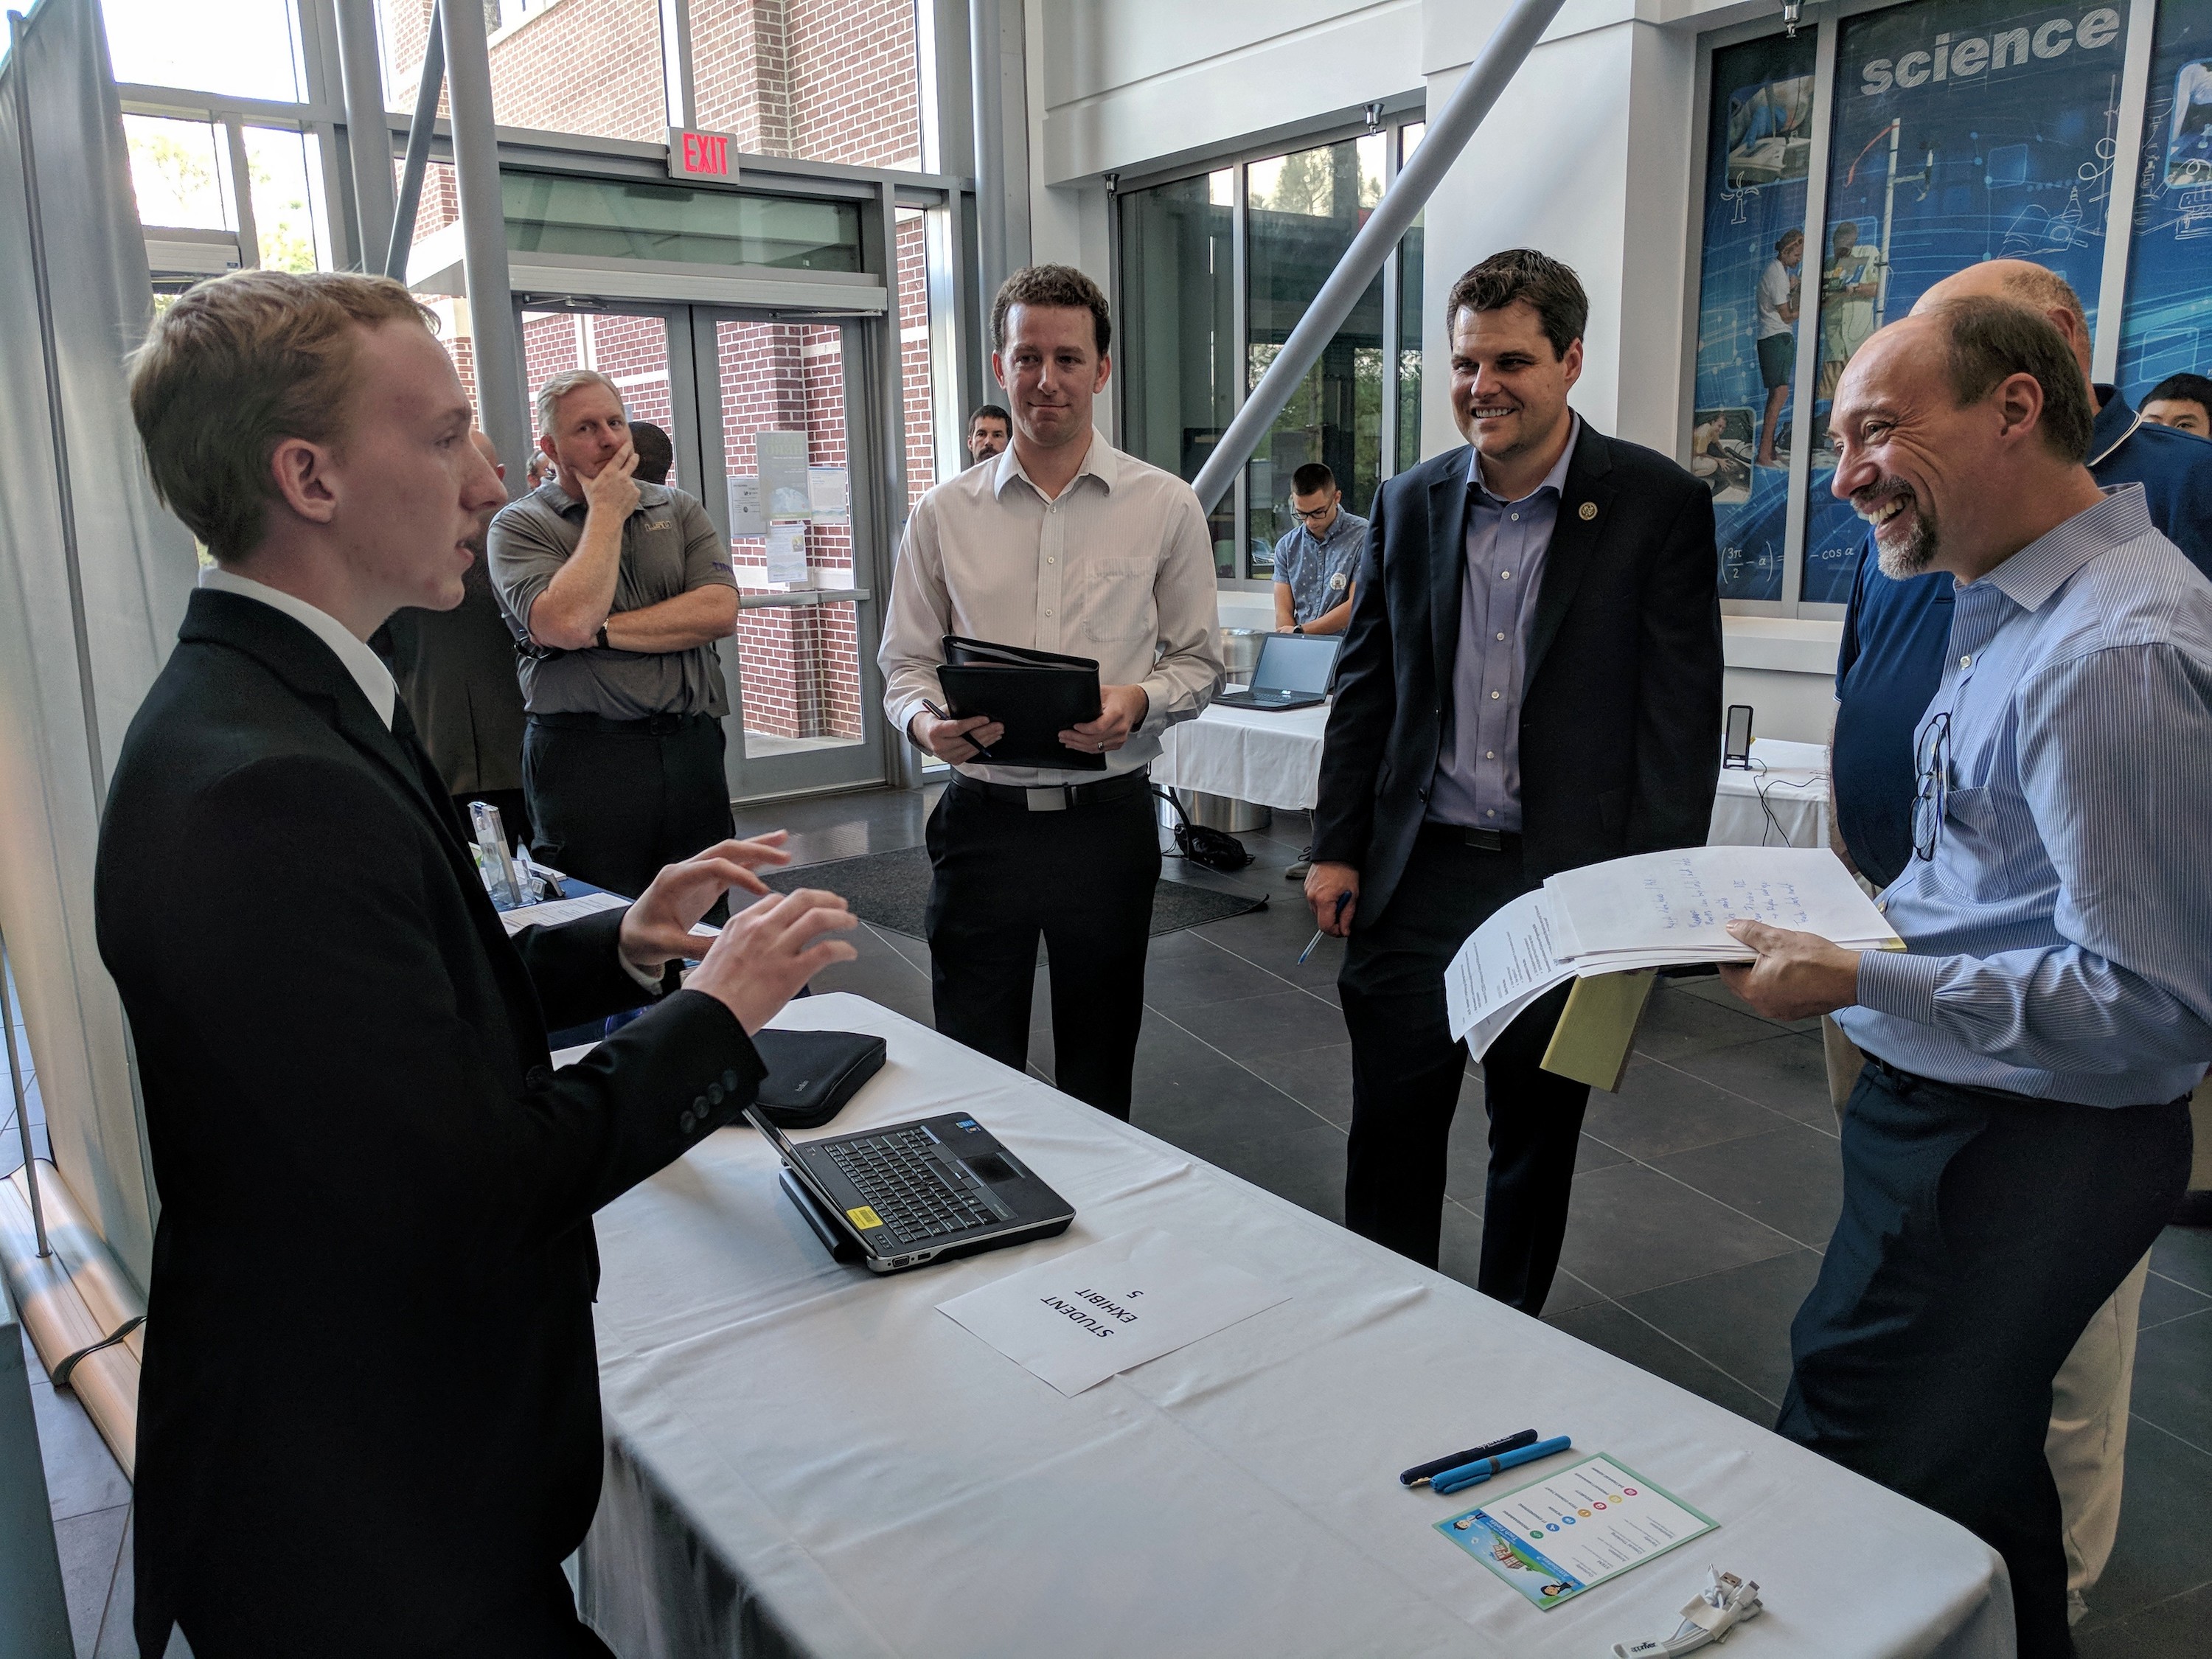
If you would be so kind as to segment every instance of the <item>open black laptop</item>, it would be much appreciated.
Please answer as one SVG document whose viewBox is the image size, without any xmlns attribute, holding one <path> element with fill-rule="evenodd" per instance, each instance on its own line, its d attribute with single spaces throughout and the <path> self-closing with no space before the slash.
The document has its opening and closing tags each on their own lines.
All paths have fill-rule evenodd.
<svg viewBox="0 0 2212 1659">
<path fill-rule="evenodd" d="M 1288 710 L 1312 706 L 1326 702 L 1342 636 L 1271 634 L 1263 640 L 1249 687 L 1243 691 L 1225 693 L 1214 698 L 1216 706 L 1268 710 Z"/>
<path fill-rule="evenodd" d="M 785 1165 L 783 1188 L 835 1258 L 863 1261 L 872 1272 L 887 1273 L 1061 1232 L 1073 1222 L 1074 1210 L 968 1115 L 958 1113 L 794 1144 L 757 1109 L 747 1108 L 744 1115 L 778 1152 Z"/>
</svg>

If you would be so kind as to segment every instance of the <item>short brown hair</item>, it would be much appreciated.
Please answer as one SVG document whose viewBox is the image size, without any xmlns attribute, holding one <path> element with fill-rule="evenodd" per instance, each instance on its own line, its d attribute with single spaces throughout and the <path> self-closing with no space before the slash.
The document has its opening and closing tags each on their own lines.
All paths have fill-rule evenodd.
<svg viewBox="0 0 2212 1659">
<path fill-rule="evenodd" d="M 1969 297 L 1942 303 L 1925 313 L 1947 330 L 1949 374 L 1956 403 L 1961 407 L 1978 402 L 2012 374 L 2027 374 L 2038 381 L 2045 401 L 2039 428 L 2048 447 L 2061 459 L 2083 464 L 2089 452 L 2094 416 L 2077 362 L 2063 334 L 2041 313 L 2003 298 Z"/>
<path fill-rule="evenodd" d="M 402 284 L 390 278 L 339 272 L 289 273 L 258 269 L 233 273 L 194 285 L 160 315 L 129 364 L 129 397 L 156 494 L 217 559 L 236 559 L 252 550 L 264 534 L 267 506 L 279 493 L 270 466 L 275 449 L 287 437 L 334 446 L 342 442 L 362 332 L 389 322 L 410 321 L 434 329 L 434 319 Z"/>
<path fill-rule="evenodd" d="M 1589 313 L 1588 298 L 1575 272 L 1564 264 L 1533 249 L 1514 249 L 1495 253 L 1463 274 L 1454 284 L 1447 299 L 1446 320 L 1449 333 L 1462 310 L 1487 311 L 1501 309 L 1524 299 L 1537 311 L 1547 338 L 1560 357 L 1584 333 Z"/>
<path fill-rule="evenodd" d="M 1097 353 L 1103 360 L 1107 355 L 1112 333 L 1107 298 L 1096 283 L 1074 267 L 1059 264 L 1033 264 L 1013 272 L 999 289 L 991 313 L 994 347 L 1003 351 L 1006 343 L 1006 317 L 1015 304 L 1035 307 L 1087 308 L 1092 315 Z"/>
</svg>

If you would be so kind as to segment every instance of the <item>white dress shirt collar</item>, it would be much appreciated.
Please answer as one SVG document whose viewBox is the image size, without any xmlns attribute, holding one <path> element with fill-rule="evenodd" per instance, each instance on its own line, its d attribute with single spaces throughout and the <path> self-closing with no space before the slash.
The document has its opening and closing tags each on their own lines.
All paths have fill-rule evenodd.
<svg viewBox="0 0 2212 1659">
<path fill-rule="evenodd" d="M 1083 462 L 1061 493 L 1064 498 L 1085 475 L 1097 478 L 1109 495 L 1119 478 L 1118 453 L 1093 428 Z M 1001 496 L 1010 483 L 1018 478 L 1027 484 L 1044 501 L 1060 499 L 1047 495 L 1022 465 L 1012 443 L 996 459 L 991 482 L 994 496 Z"/>
<path fill-rule="evenodd" d="M 358 685 L 374 711 L 388 730 L 392 726 L 397 693 L 393 678 L 376 653 L 326 612 L 287 592 L 214 566 L 201 568 L 198 584 L 203 588 L 234 594 L 267 605 L 299 622 L 330 648 Z"/>
</svg>

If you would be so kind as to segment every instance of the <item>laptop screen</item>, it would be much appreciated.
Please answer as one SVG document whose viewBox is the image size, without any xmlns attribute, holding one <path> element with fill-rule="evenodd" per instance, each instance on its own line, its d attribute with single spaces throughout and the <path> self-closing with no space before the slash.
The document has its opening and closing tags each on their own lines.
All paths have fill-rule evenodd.
<svg viewBox="0 0 2212 1659">
<path fill-rule="evenodd" d="M 1341 641 L 1339 635 L 1306 635 L 1273 634 L 1264 638 L 1250 684 L 1253 690 L 1323 694 L 1328 689 Z"/>
</svg>

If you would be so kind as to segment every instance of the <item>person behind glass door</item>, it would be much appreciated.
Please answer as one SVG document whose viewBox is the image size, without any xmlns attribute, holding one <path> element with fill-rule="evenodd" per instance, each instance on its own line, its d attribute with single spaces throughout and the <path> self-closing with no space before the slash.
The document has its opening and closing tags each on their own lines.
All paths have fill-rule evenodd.
<svg viewBox="0 0 2212 1659">
<path fill-rule="evenodd" d="M 727 551 L 699 501 L 683 491 L 635 480 L 638 459 L 618 391 L 596 370 L 572 370 L 551 378 L 536 397 L 540 450 L 555 465 L 555 477 L 501 511 L 488 541 L 493 577 L 511 621 L 526 644 L 518 665 L 529 717 L 524 740 L 524 780 L 542 858 L 556 868 L 619 894 L 638 893 L 657 869 L 731 835 L 732 821 L 723 762 L 727 692 L 714 642 L 734 633 L 740 606 Z"/>
<path fill-rule="evenodd" d="M 1492 914 L 1558 870 L 1706 842 L 1721 760 L 1723 656 L 1711 490 L 1668 457 L 1595 432 L 1567 404 L 1582 368 L 1588 300 L 1573 270 L 1539 252 L 1513 249 L 1463 274 L 1447 297 L 1453 416 L 1469 444 L 1398 474 L 1379 491 L 1327 728 L 1305 896 L 1324 931 L 1350 937 L 1339 982 L 1354 1071 L 1345 1210 L 1348 1227 L 1432 1267 L 1439 1261 L 1447 1143 L 1466 1075 L 1467 1048 L 1449 1030 L 1443 972 L 1463 942 Z M 1562 1244 L 1587 1087 L 1540 1066 L 1569 988 L 1560 987 L 1511 1024 L 1482 1060 L 1491 1152 L 1477 1288 L 1533 1316 L 1544 1306 Z"/>
<path fill-rule="evenodd" d="M 485 506 L 468 544 L 477 556 L 463 576 L 463 600 L 449 611 L 411 606 L 397 611 L 369 642 L 387 663 L 420 736 L 465 819 L 469 804 L 480 799 L 498 809 L 510 844 L 528 844 L 532 827 L 522 784 L 521 754 L 526 714 L 515 671 L 515 639 L 490 582 L 485 554 L 489 526 L 506 495 Z M 470 439 L 502 483 L 507 472 L 486 434 L 477 428 Z"/>
<path fill-rule="evenodd" d="M 1793 228 L 1784 233 L 1775 243 L 1776 258 L 1768 264 L 1755 289 L 1756 349 L 1766 398 L 1755 456 L 1758 465 L 1778 466 L 1775 441 L 1793 380 L 1796 354 L 1796 324 L 1800 313 L 1801 270 L 1804 242 L 1802 232 Z"/>
<path fill-rule="evenodd" d="M 1212 697 L 1222 674 L 1213 557 L 1205 517 L 1188 483 L 1111 447 L 1092 428 L 1093 403 L 1110 375 L 1109 303 L 1091 278 L 1066 265 L 1034 265 L 1010 276 L 993 303 L 994 372 L 1010 394 L 1014 438 L 1006 452 L 938 484 L 915 506 L 899 551 L 880 656 L 886 717 L 923 750 L 955 770 L 927 823 L 933 878 L 927 913 L 937 1030 L 1019 1071 L 1025 1066 L 1039 934 L 1049 952 L 1055 1083 L 1062 1091 L 1127 1120 L 1160 849 L 1147 772 L 1166 726 L 1194 717 Z M 1097 659 L 1103 712 L 1057 735 L 1070 753 L 1106 757 L 1104 771 L 1003 765 L 984 752 L 1005 733 L 993 710 L 951 720 L 938 672 L 948 634 Z"/>
<path fill-rule="evenodd" d="M 2212 437 L 2212 377 L 2185 373 L 2173 374 L 2157 385 L 2145 398 L 2142 411 L 2144 420 L 2200 437 Z"/>
<path fill-rule="evenodd" d="M 978 408 L 970 416 L 968 425 L 967 445 L 972 465 L 994 459 L 1006 449 L 1011 441 L 1012 418 L 1005 409 L 994 404 L 987 404 Z"/>
<path fill-rule="evenodd" d="M 1941 682 L 1917 729 L 1909 867 L 1883 891 L 1885 915 L 1909 951 L 1847 951 L 1813 935 L 1739 921 L 1730 929 L 1757 958 L 1720 972 L 1756 1012 L 1778 1020 L 1832 1013 L 1866 1058 L 1844 1117 L 1843 1214 L 1790 1336 L 1794 1367 L 1777 1431 L 1960 1522 L 2006 1558 L 2022 1656 L 2069 1656 L 2068 1539 L 2048 1445 L 2056 1376 L 2165 1225 L 2190 1174 L 2189 1095 L 2212 1061 L 2212 585 L 2153 524 L 2142 488 L 2101 489 L 2088 467 L 2094 404 L 2069 342 L 2045 317 L 2002 297 L 1944 300 L 1878 333 L 1852 361 L 1836 398 L 1834 491 L 1873 526 L 1880 563 L 1899 583 L 1940 571 L 1957 584 Z"/>
<path fill-rule="evenodd" d="M 637 455 L 637 467 L 634 476 L 639 483 L 665 485 L 673 468 L 672 442 L 666 430 L 652 422 L 633 421 L 629 424 L 631 441 Z"/>
<path fill-rule="evenodd" d="M 1366 547 L 1369 521 L 1341 509 L 1341 492 L 1331 469 L 1318 462 L 1300 465 L 1292 475 L 1292 507 L 1297 524 L 1279 540 L 1273 550 L 1276 631 L 1302 634 L 1341 634 L 1352 612 L 1358 568 Z"/>
</svg>

